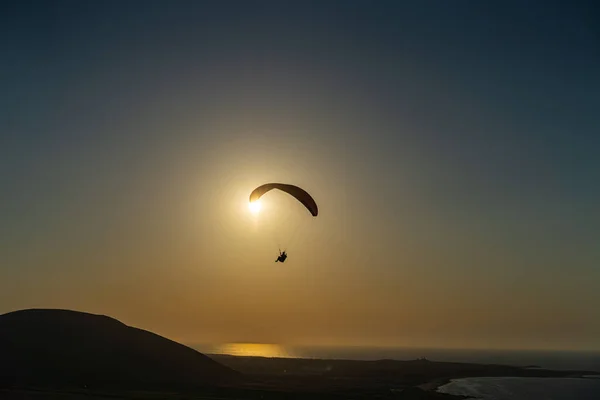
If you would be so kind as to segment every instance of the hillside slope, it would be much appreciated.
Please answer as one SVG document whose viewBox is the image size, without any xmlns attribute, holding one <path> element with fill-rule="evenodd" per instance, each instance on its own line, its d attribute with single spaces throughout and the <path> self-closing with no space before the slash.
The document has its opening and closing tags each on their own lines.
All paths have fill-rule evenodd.
<svg viewBox="0 0 600 400">
<path fill-rule="evenodd" d="M 200 385 L 233 381 L 239 374 L 195 350 L 147 331 L 130 327 L 110 317 L 66 310 L 46 309 L 30 309 L 0 315 L 0 384 L 37 385 L 90 385 L 143 386 Z"/>
</svg>

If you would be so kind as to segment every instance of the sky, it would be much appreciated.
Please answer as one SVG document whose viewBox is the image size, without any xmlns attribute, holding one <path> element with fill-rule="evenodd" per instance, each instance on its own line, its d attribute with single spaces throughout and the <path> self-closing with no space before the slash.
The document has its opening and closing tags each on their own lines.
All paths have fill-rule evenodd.
<svg viewBox="0 0 600 400">
<path fill-rule="evenodd" d="M 256 343 L 535 349 L 600 349 L 600 156 L 600 14 L 594 1 L 231 1 L 6 1 L 0 11 L 0 313 L 27 308 L 65 308 L 107 315 L 185 343 Z M 300 185 L 314 196 L 321 212 L 315 219 L 290 197 L 275 191 L 264 196 L 260 214 L 248 212 L 248 194 L 266 181 Z M 279 245 L 289 250 L 285 264 L 274 263 Z"/>
</svg>

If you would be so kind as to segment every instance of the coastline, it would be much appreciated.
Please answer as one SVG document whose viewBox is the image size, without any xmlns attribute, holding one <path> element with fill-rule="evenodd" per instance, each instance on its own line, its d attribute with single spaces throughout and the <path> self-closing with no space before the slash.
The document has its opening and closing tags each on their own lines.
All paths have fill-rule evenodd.
<svg viewBox="0 0 600 400">
<path fill-rule="evenodd" d="M 261 389 L 276 391 L 287 391 L 292 388 L 306 394 L 324 393 L 353 394 L 354 398 L 368 398 L 375 394 L 383 396 L 390 393 L 398 393 L 406 399 L 463 399 L 473 399 L 473 395 L 453 394 L 440 392 L 439 388 L 458 379 L 493 377 L 579 378 L 588 375 L 594 375 L 593 371 L 579 371 L 540 369 L 529 369 L 521 367 L 505 365 L 431 361 L 426 359 L 406 360 L 377 360 L 373 361 L 355 360 L 289 358 L 222 355 L 210 354 L 214 359 L 232 368 L 261 383 Z"/>
<path fill-rule="evenodd" d="M 452 382 L 452 380 L 457 378 L 438 378 L 423 384 L 416 386 L 425 391 L 432 392 L 437 392 L 439 388 L 447 384 Z"/>
<path fill-rule="evenodd" d="M 439 396 L 443 396 L 448 399 L 459 399 L 463 400 L 474 399 L 474 397 L 463 395 L 447 393 L 440 392 L 439 388 L 445 385 L 450 383 L 456 379 L 467 379 L 470 377 L 464 377 L 462 378 L 442 378 L 433 380 L 424 384 L 417 386 L 422 390 L 429 393 Z"/>
<path fill-rule="evenodd" d="M 473 399 L 478 398 L 468 395 L 440 392 L 439 389 L 443 386 L 458 380 L 484 378 L 504 378 L 527 379 L 527 378 L 534 379 L 550 379 L 554 380 L 567 379 L 598 380 L 600 379 L 600 375 L 572 374 L 560 376 L 479 376 L 467 376 L 435 379 L 424 384 L 417 386 L 421 389 L 430 393 L 434 392 L 438 395 L 442 395 L 448 398 L 453 398 L 466 400 L 467 399 Z"/>
</svg>

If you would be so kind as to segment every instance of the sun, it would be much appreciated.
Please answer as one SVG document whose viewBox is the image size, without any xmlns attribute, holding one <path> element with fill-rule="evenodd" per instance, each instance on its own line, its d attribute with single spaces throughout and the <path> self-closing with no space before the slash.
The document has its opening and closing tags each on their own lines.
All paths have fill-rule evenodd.
<svg viewBox="0 0 600 400">
<path fill-rule="evenodd" d="M 249 203 L 249 210 L 250 210 L 252 214 L 258 214 L 261 209 L 261 204 L 259 200 L 252 202 Z"/>
</svg>

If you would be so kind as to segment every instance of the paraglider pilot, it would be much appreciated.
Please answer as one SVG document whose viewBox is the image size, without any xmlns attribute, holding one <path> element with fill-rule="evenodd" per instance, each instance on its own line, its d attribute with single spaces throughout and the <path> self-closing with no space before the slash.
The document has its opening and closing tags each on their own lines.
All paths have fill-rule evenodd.
<svg viewBox="0 0 600 400">
<path fill-rule="evenodd" d="M 287 257 L 286 251 L 281 252 L 281 250 L 280 249 L 280 253 L 278 257 L 275 261 L 276 262 L 285 262 L 285 261 Z"/>
</svg>

